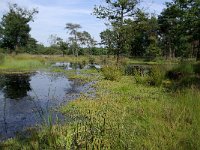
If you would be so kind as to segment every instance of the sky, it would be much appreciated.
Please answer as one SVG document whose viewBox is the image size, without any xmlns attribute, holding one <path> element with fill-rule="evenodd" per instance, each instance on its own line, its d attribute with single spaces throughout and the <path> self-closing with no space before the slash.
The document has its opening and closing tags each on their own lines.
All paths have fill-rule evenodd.
<svg viewBox="0 0 200 150">
<path fill-rule="evenodd" d="M 74 23 L 79 24 L 83 27 L 79 31 L 85 31 L 89 32 L 96 41 L 100 42 L 99 33 L 106 29 L 105 22 L 102 20 L 98 19 L 92 14 L 94 6 L 102 4 L 106 0 L 0 0 L 0 19 L 8 10 L 8 3 L 17 3 L 21 7 L 29 9 L 38 8 L 36 9 L 40 12 L 34 16 L 34 22 L 31 22 L 30 25 L 32 29 L 30 33 L 32 37 L 36 39 L 38 42 L 43 44 L 47 46 L 49 45 L 48 38 L 49 40 L 50 35 L 56 35 L 66 40 L 68 36 L 67 30 L 65 30 L 66 23 Z M 142 7 L 146 11 L 152 13 L 159 14 L 165 6 L 165 2 L 171 0 L 143 0 L 139 7 Z"/>
</svg>

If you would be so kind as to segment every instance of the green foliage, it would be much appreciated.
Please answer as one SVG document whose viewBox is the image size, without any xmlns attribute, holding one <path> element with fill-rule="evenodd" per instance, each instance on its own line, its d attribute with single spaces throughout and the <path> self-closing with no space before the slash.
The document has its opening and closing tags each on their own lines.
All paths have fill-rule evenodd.
<svg viewBox="0 0 200 150">
<path fill-rule="evenodd" d="M 99 78 L 95 78 L 95 80 L 99 79 L 93 87 L 95 87 L 95 97 L 88 96 L 84 94 L 77 100 L 70 102 L 66 106 L 62 105 L 61 111 L 63 115 L 69 117 L 73 120 L 65 124 L 57 125 L 43 126 L 34 130 L 29 129 L 28 136 L 29 137 L 21 136 L 0 142 L 0 149 L 11 149 L 15 150 L 22 149 L 101 149 L 111 149 L 115 150 L 126 149 L 177 149 L 183 150 L 198 149 L 200 146 L 200 118 L 200 91 L 196 88 L 191 88 L 177 92 L 167 93 L 162 87 L 152 86 L 148 86 L 144 84 L 139 84 L 135 83 L 132 76 L 122 76 L 120 80 L 114 81 L 104 80 L 99 72 L 92 70 L 83 70 L 84 74 L 80 74 L 79 78 L 84 79 L 86 74 L 89 79 L 94 80 L 94 77 L 100 76 Z M 105 67 L 106 72 L 114 72 L 119 69 L 112 66 L 108 67 Z M 154 66 L 156 74 L 155 77 L 160 77 L 159 72 L 163 67 Z M 194 78 L 192 78 L 187 81 L 188 83 L 193 82 Z M 65 60 L 66 58 L 60 57 L 59 60 Z M 16 55 L 17 59 L 21 59 L 23 58 Z M 51 122 L 51 118 L 49 118 L 49 122 Z"/>
<path fill-rule="evenodd" d="M 126 49 L 130 46 L 127 44 L 129 39 L 127 36 L 128 30 L 126 30 L 126 25 L 125 21 L 129 19 L 125 19 L 127 18 L 133 18 L 135 15 L 136 5 L 140 2 L 137 0 L 116 0 L 118 1 L 112 0 L 105 0 L 105 5 L 95 6 L 94 11 L 94 16 L 95 14 L 97 18 L 106 19 L 109 21 L 113 28 L 113 30 L 107 30 L 101 33 L 101 36 L 102 40 L 109 49 L 109 52 L 114 45 L 115 49 L 114 55 L 115 53 L 117 57 L 117 62 L 119 62 L 120 54 L 125 53 Z M 111 41 L 108 38 L 109 34 L 110 35 Z"/>
<path fill-rule="evenodd" d="M 44 48 L 38 49 L 37 53 L 47 55 L 57 55 L 62 54 L 62 51 L 57 47 L 46 47 Z"/>
<path fill-rule="evenodd" d="M 113 30 L 106 29 L 106 30 L 100 33 L 101 40 L 101 44 L 105 45 L 105 46 L 107 50 L 107 54 L 108 56 L 115 53 L 117 37 L 116 32 L 112 31 Z"/>
<path fill-rule="evenodd" d="M 189 62 L 182 62 L 182 63 L 172 69 L 167 73 L 167 77 L 172 80 L 173 80 L 173 82 L 171 86 L 171 89 L 173 89 L 177 90 L 194 86 L 194 87 L 199 88 L 200 88 L 199 69 L 199 63 L 193 64 Z"/>
<path fill-rule="evenodd" d="M 121 79 L 122 75 L 121 69 L 115 66 L 105 66 L 102 68 L 102 72 L 105 79 L 113 81 L 119 81 Z"/>
<path fill-rule="evenodd" d="M 151 69 L 150 73 L 149 77 L 150 75 L 149 82 L 152 86 L 153 85 L 160 86 L 161 85 L 163 80 L 164 80 L 166 73 L 167 72 L 165 67 L 162 65 L 153 65 Z"/>
<path fill-rule="evenodd" d="M 1 53 L 0 54 L 0 65 L 4 63 L 5 59 L 5 55 Z"/>
<path fill-rule="evenodd" d="M 177 87 L 178 89 L 185 88 L 189 88 L 193 87 L 200 88 L 200 78 L 195 76 L 189 76 L 188 78 L 188 76 L 183 78 L 178 82 Z"/>
<path fill-rule="evenodd" d="M 194 64 L 193 68 L 194 66 L 194 73 L 199 74 L 200 74 L 200 63 L 195 63 L 197 64 Z"/>
<path fill-rule="evenodd" d="M 125 148 L 130 149 L 195 149 L 199 148 L 199 128 L 198 124 L 200 123 L 199 117 L 200 96 L 197 90 L 192 89 L 171 95 L 163 92 L 161 88 L 149 87 L 142 85 L 134 84 L 131 78 L 124 78 L 120 82 L 102 81 L 98 84 L 98 96 L 95 100 L 84 96 L 67 106 L 62 108 L 62 112 L 65 114 L 69 114 L 76 120 L 75 124 L 74 135 L 75 142 L 74 149 L 81 147 L 85 149 L 92 147 L 103 149 L 121 149 Z M 80 117 L 85 119 L 79 119 Z"/>
<path fill-rule="evenodd" d="M 149 36 L 150 44 L 149 46 L 148 46 L 146 54 L 148 57 L 155 58 L 161 55 L 161 50 L 158 46 L 158 42 L 155 36 L 151 36 L 150 38 Z"/>
<path fill-rule="evenodd" d="M 193 65 L 191 63 L 187 62 L 181 62 L 178 66 L 173 69 L 174 72 L 178 72 L 182 74 L 183 76 L 190 75 L 194 73 Z"/>
<path fill-rule="evenodd" d="M 71 37 L 69 37 L 69 41 L 71 42 L 70 48 L 71 46 L 73 53 L 77 58 L 79 54 L 79 41 L 78 36 L 80 32 L 77 31 L 81 28 L 81 25 L 79 24 L 67 23 L 65 28 L 70 32 Z"/>
<path fill-rule="evenodd" d="M 32 58 L 21 57 L 15 56 L 17 57 L 13 56 L 15 57 L 8 56 L 4 57 L 4 55 L 2 55 L 4 58 L 4 63 L 0 64 L 0 71 L 5 72 L 13 72 L 30 71 L 34 71 L 39 68 L 44 67 L 44 63 L 42 59 Z"/>
<path fill-rule="evenodd" d="M 4 53 L 5 51 L 5 49 L 1 48 L 0 49 L 0 53 Z"/>
<path fill-rule="evenodd" d="M 136 82 L 136 83 L 141 84 L 143 84 L 148 85 L 149 79 L 149 75 L 141 76 L 140 72 L 139 72 L 135 70 L 134 73 L 134 78 Z"/>
<path fill-rule="evenodd" d="M 95 57 L 90 56 L 89 59 L 89 64 L 95 64 Z"/>
<path fill-rule="evenodd" d="M 2 46 L 11 50 L 11 52 L 16 50 L 19 48 L 27 45 L 27 42 L 30 37 L 29 31 L 30 33 L 31 29 L 28 23 L 31 21 L 33 21 L 33 17 L 35 13 L 38 13 L 38 11 L 34 9 L 30 11 L 19 7 L 18 6 L 17 4 L 13 4 L 9 6 L 9 11 L 7 14 L 3 15 L 2 20 L 0 23 L 0 30 L 2 37 Z"/>
</svg>

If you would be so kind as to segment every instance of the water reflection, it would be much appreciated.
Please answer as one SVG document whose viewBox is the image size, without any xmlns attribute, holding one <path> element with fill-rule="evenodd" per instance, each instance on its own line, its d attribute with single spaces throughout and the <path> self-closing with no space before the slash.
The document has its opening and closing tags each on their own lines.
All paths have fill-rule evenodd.
<svg viewBox="0 0 200 150">
<path fill-rule="evenodd" d="M 92 69 L 90 68 L 97 69 L 101 69 L 101 66 L 97 64 L 86 64 L 86 62 L 78 63 L 80 62 L 72 62 L 74 63 L 70 62 L 58 62 L 54 64 L 53 63 L 52 67 L 60 67 L 66 70 L 70 70 L 75 69 L 73 70 L 88 69 Z"/>
<path fill-rule="evenodd" d="M 151 67 L 148 65 L 133 64 L 129 64 L 125 66 L 125 74 L 128 75 L 134 75 L 138 74 L 142 76 L 147 75 L 150 73 Z"/>
<path fill-rule="evenodd" d="M 80 85 L 78 85 L 73 81 L 68 80 L 64 75 L 60 74 L 44 72 L 39 72 L 32 74 L 18 74 L 0 75 L 0 135 L 0 140 L 10 137 L 14 136 L 16 131 L 21 131 L 27 127 L 33 126 L 42 122 L 44 118 L 48 118 L 48 113 L 57 107 L 64 103 L 73 99 L 83 90 Z M 54 118 L 57 118 L 58 113 L 54 112 L 53 114 Z"/>
<path fill-rule="evenodd" d="M 31 90 L 30 83 L 30 75 L 28 74 L 22 74 L 14 75 L 16 74 L 11 74 L 9 75 L 1 75 L 0 78 L 1 78 L 0 83 L 0 90 L 2 90 L 5 98 L 15 99 L 19 99 L 27 96 L 27 92 Z"/>
</svg>

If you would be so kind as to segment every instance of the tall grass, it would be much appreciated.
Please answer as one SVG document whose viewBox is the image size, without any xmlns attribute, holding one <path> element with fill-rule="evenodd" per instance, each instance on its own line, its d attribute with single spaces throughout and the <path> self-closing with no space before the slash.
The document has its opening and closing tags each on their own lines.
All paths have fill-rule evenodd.
<svg viewBox="0 0 200 150">
<path fill-rule="evenodd" d="M 113 80 L 117 81 L 120 80 L 122 76 L 122 72 L 120 68 L 116 66 L 105 66 L 102 68 L 102 72 L 105 79 L 108 80 L 115 81 Z"/>
<path fill-rule="evenodd" d="M 157 150 L 164 149 L 174 149 L 179 150 L 199 149 L 200 145 L 200 93 L 198 89 L 193 88 L 189 88 L 185 90 L 167 93 L 165 89 L 159 86 L 148 86 L 144 84 L 137 84 L 132 76 L 120 76 L 122 77 L 116 80 L 105 80 L 103 77 L 95 78 L 100 80 L 93 86 L 96 88 L 96 97 L 89 97 L 83 94 L 78 100 L 70 102 L 67 106 L 62 106 L 61 111 L 64 115 L 70 116 L 73 121 L 62 125 L 55 125 L 50 128 L 45 126 L 39 131 L 33 131 L 31 135 L 27 138 L 15 138 L 4 142 L 0 145 L 2 149 L 74 149 L 111 149 L 115 150 L 126 149 L 153 149 Z M 112 70 L 107 68 L 109 74 Z M 99 76 L 102 74 L 95 72 Z M 154 78 L 158 78 L 156 74 Z"/>
<path fill-rule="evenodd" d="M 2 147 L 9 146 L 6 148 L 20 149 L 18 148 L 29 149 L 50 149 L 127 149 L 179 149 L 181 150 L 196 149 L 200 148 L 200 108 L 200 94 L 198 90 L 194 89 L 190 89 L 174 93 L 167 93 L 161 88 L 136 84 L 131 77 L 123 77 L 120 81 L 114 81 L 102 80 L 95 85 L 97 89 L 96 98 L 94 98 L 83 96 L 79 99 L 70 103 L 70 104 L 61 108 L 62 114 L 70 115 L 73 120 L 73 122 L 61 126 L 59 125 L 54 125 L 50 130 L 46 127 L 31 136 L 25 141 L 18 138 L 3 143 Z"/>
<path fill-rule="evenodd" d="M 18 56 L 5 56 L 4 62 L 0 64 L 0 70 L 3 71 L 31 71 L 39 68 L 44 67 L 44 62 L 40 60 L 32 58 L 29 58 L 25 57 L 21 58 Z"/>
<path fill-rule="evenodd" d="M 164 93 L 162 89 L 154 87 L 148 87 L 141 85 L 136 85 L 128 77 L 119 82 L 103 81 L 97 85 L 102 88 L 98 93 L 99 97 L 95 101 L 86 97 L 82 97 L 80 100 L 73 102 L 68 106 L 63 108 L 63 112 L 71 115 L 80 120 L 76 122 L 77 127 L 75 131 L 77 135 L 74 137 L 76 141 L 76 148 L 82 148 L 87 149 L 91 148 L 98 149 L 198 149 L 200 143 L 198 139 L 200 138 L 199 126 L 200 120 L 199 121 L 200 111 L 199 109 L 200 105 L 200 95 L 197 91 L 193 89 L 172 95 Z"/>
<path fill-rule="evenodd" d="M 5 59 L 5 55 L 2 53 L 0 53 L 0 65 L 4 63 Z"/>
</svg>

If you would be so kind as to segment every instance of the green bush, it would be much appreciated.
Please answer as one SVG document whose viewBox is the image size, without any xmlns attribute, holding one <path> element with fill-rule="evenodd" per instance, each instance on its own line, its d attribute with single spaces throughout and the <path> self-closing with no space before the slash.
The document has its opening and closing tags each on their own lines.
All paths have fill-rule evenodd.
<svg viewBox="0 0 200 150">
<path fill-rule="evenodd" d="M 180 63 L 181 64 L 175 66 L 175 67 L 168 71 L 166 75 L 167 75 L 167 77 L 171 80 L 176 80 L 178 81 L 184 78 L 185 77 L 189 76 L 194 74 L 194 65 L 188 62 L 184 62 Z"/>
<path fill-rule="evenodd" d="M 184 77 L 183 80 L 182 78 L 178 84 L 178 88 L 189 88 L 195 86 L 193 87 L 199 88 L 200 86 L 200 78 L 199 78 L 195 76 L 190 76 L 192 77 Z"/>
<path fill-rule="evenodd" d="M 0 49 L 0 53 L 5 53 L 5 50 L 1 48 Z"/>
<path fill-rule="evenodd" d="M 3 64 L 5 60 L 5 55 L 1 53 L 0 54 L 0 64 Z"/>
<path fill-rule="evenodd" d="M 141 76 L 141 73 L 135 69 L 134 72 L 134 76 L 136 83 L 143 84 L 148 84 L 149 79 L 149 75 L 145 74 L 147 75 Z"/>
<path fill-rule="evenodd" d="M 103 65 L 108 64 L 108 60 L 107 56 L 102 56 L 101 54 L 100 58 L 101 64 L 105 64 Z"/>
<path fill-rule="evenodd" d="M 109 80 L 114 81 L 120 80 L 122 76 L 122 72 L 121 69 L 117 68 L 119 67 L 113 66 L 106 66 L 102 68 L 102 72 L 105 78 L 105 79 Z"/>
<path fill-rule="evenodd" d="M 194 73 L 196 74 L 200 74 L 200 63 L 196 63 L 198 64 L 194 64 L 193 68 L 194 66 Z"/>
<path fill-rule="evenodd" d="M 183 74 L 183 75 L 187 75 L 195 73 L 194 72 L 193 65 L 190 63 L 186 62 L 182 62 L 182 63 L 178 65 L 178 66 L 173 69 L 174 72 L 179 72 Z"/>
<path fill-rule="evenodd" d="M 158 86 L 161 85 L 163 80 L 164 80 L 166 72 L 166 68 L 162 65 L 156 65 L 152 67 L 150 73 L 149 81 L 150 85 L 154 85 Z"/>
<path fill-rule="evenodd" d="M 95 58 L 91 56 L 89 58 L 89 64 L 94 64 L 95 62 Z"/>
</svg>

